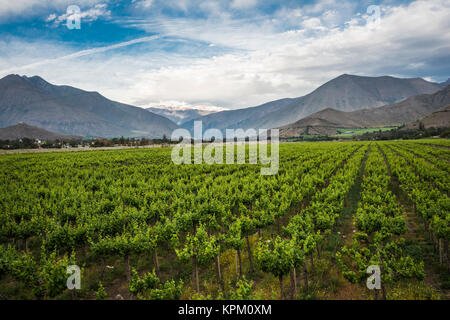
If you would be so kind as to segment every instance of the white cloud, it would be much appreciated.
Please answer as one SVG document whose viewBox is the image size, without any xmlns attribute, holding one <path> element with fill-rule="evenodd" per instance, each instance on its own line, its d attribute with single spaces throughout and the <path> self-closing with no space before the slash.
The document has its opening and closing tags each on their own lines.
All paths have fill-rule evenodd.
<svg viewBox="0 0 450 320">
<path fill-rule="evenodd" d="M 132 3 L 135 3 L 135 7 L 138 8 L 148 9 L 149 8 L 153 5 L 153 0 L 133 0 Z"/>
<path fill-rule="evenodd" d="M 97 4 L 92 7 L 86 10 L 79 13 L 65 13 L 55 18 L 52 16 L 56 16 L 55 14 L 51 14 L 47 19 L 47 21 L 54 21 L 54 24 L 57 26 L 71 18 L 73 18 L 76 16 L 84 22 L 89 22 L 97 20 L 100 17 L 109 17 L 111 14 L 110 10 L 108 10 L 106 4 Z M 51 16 L 53 19 L 50 20 Z"/>
<path fill-rule="evenodd" d="M 46 13 L 50 10 L 65 11 L 68 6 L 75 4 L 81 7 L 91 7 L 100 2 L 106 2 L 109 0 L 79 0 L 75 1 L 71 0 L 15 0 L 11 1 L 2 1 L 0 8 L 0 24 L 6 20 L 13 18 L 38 15 Z"/>
<path fill-rule="evenodd" d="M 256 0 L 233 0 L 231 4 L 230 3 L 230 7 L 237 9 L 246 9 L 254 7 L 256 5 L 258 1 Z"/>
<path fill-rule="evenodd" d="M 379 27 L 372 29 L 367 27 L 364 14 L 351 16 L 343 27 L 337 28 L 324 22 L 321 14 L 314 21 L 311 12 L 298 11 L 289 24 L 298 26 L 288 31 L 279 31 L 281 16 L 261 17 L 257 19 L 237 20 L 222 16 L 211 19 L 196 20 L 180 19 L 152 19 L 139 26 L 165 36 L 159 40 L 181 40 L 187 44 L 202 42 L 207 49 L 212 42 L 216 45 L 208 50 L 227 49 L 226 53 L 218 53 L 213 57 L 202 57 L 200 53 L 188 56 L 182 52 L 171 53 L 146 49 L 147 42 L 140 42 L 140 50 L 114 51 L 114 47 L 89 50 L 71 55 L 68 48 L 48 43 L 11 43 L 0 39 L 0 76 L 15 72 L 14 66 L 32 63 L 43 59 L 67 57 L 63 59 L 55 59 L 20 70 L 28 75 L 38 74 L 53 82 L 72 85 L 88 90 L 98 91 L 112 99 L 142 106 L 165 101 L 182 101 L 194 105 L 208 104 L 232 108 L 252 106 L 279 98 L 302 96 L 326 81 L 342 73 L 354 73 L 364 75 L 379 75 L 388 74 L 396 76 L 414 75 L 425 70 L 449 70 L 450 64 L 445 65 L 450 53 L 450 4 L 444 0 L 417 1 L 407 6 L 385 7 Z"/>
<path fill-rule="evenodd" d="M 304 28 L 314 30 L 326 30 L 326 27 L 323 26 L 321 21 L 319 18 L 313 17 L 314 18 L 309 18 L 304 20 L 302 24 Z"/>
<path fill-rule="evenodd" d="M 51 14 L 47 17 L 46 21 L 49 22 L 54 21 L 57 17 L 57 15 L 55 14 Z"/>
<path fill-rule="evenodd" d="M 345 5 L 349 4 L 348 3 L 344 1 L 328 0 L 319 0 L 317 1 L 316 1 L 312 4 L 304 6 L 304 9 L 305 13 L 310 14 L 318 14 L 330 9 L 330 8 Z"/>
<path fill-rule="evenodd" d="M 29 64 L 27 64 L 9 69 L 1 70 L 0 73 L 7 74 L 10 72 L 31 69 L 42 66 L 56 63 L 94 54 L 102 53 L 107 51 L 132 45 L 155 40 L 161 37 L 159 36 L 149 36 L 128 41 L 108 46 L 100 47 L 91 49 L 83 50 L 73 53 L 61 56 L 51 59 L 45 59 Z"/>
<path fill-rule="evenodd" d="M 145 108 L 151 107 L 156 108 L 170 110 L 174 111 L 178 111 L 195 110 L 207 112 L 216 112 L 228 110 L 228 109 L 221 107 L 209 105 L 194 105 L 184 101 L 161 101 L 157 103 L 152 103 L 146 106 L 142 106 Z"/>
</svg>

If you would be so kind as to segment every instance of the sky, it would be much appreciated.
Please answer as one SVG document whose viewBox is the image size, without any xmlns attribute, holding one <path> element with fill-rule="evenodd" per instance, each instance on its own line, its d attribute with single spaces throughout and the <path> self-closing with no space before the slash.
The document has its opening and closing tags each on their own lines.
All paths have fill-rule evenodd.
<svg viewBox="0 0 450 320">
<path fill-rule="evenodd" d="M 407 1 L 395 0 L 366 1 L 330 0 L 307 1 L 241 0 L 132 0 L 124 1 L 102 0 L 0 0 L 0 78 L 11 73 L 28 76 L 39 75 L 51 83 L 70 85 L 86 90 L 99 92 L 110 99 L 142 107 L 157 105 L 178 106 L 215 106 L 232 109 L 254 106 L 277 99 L 305 95 L 324 83 L 344 73 L 371 76 L 421 77 L 431 81 L 442 82 L 450 78 L 450 0 Z M 72 11 L 73 4 L 79 8 L 80 12 Z M 79 17 L 79 28 L 72 28 Z"/>
</svg>

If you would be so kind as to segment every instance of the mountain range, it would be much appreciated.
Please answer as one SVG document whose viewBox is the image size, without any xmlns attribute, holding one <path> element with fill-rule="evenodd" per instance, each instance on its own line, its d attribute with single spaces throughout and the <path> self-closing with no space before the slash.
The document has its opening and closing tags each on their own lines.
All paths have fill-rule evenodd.
<svg viewBox="0 0 450 320">
<path fill-rule="evenodd" d="M 83 138 L 80 136 L 66 135 L 54 133 L 44 129 L 26 124 L 21 122 L 15 125 L 8 127 L 4 128 L 0 128 L 0 140 L 16 140 L 24 138 L 37 139 L 53 141 L 58 140 L 80 140 Z"/>
<path fill-rule="evenodd" d="M 282 134 L 289 136 L 304 132 L 306 127 L 312 133 L 321 133 L 332 134 L 338 128 L 355 128 L 375 126 L 397 125 L 416 121 L 448 104 L 448 86 L 442 90 L 448 81 L 440 84 L 427 81 L 421 78 L 369 77 L 344 74 L 329 81 L 307 95 L 296 98 L 286 98 L 266 103 L 259 106 L 242 109 L 215 112 L 217 108 L 206 107 L 190 108 L 173 108 L 161 106 L 147 110 L 107 99 L 97 92 L 90 92 L 64 85 L 54 85 L 37 76 L 32 77 L 9 75 L 0 80 L 0 127 L 6 127 L 22 122 L 61 134 L 89 137 L 108 137 L 129 136 L 158 138 L 164 135 L 169 136 L 179 125 L 192 131 L 194 120 L 203 121 L 203 130 L 214 128 L 220 129 L 281 128 Z"/>
<path fill-rule="evenodd" d="M 185 122 L 204 116 L 217 112 L 226 110 L 225 108 L 210 106 L 171 106 L 157 105 L 159 106 L 149 107 L 145 109 L 151 112 L 163 116 L 173 121 L 178 125 L 180 125 Z"/>
<path fill-rule="evenodd" d="M 298 98 L 290 98 L 273 101 L 256 107 L 226 111 L 215 113 L 195 119 L 202 121 L 203 129 L 216 128 L 220 130 L 238 128 L 246 129 L 251 128 L 276 128 L 292 123 L 319 111 L 329 108 L 345 112 L 368 108 L 373 108 L 398 102 L 412 96 L 423 94 L 430 94 L 442 89 L 443 85 L 426 81 L 420 78 L 412 78 L 404 79 L 387 76 L 377 77 L 368 77 L 344 74 L 327 82 L 309 94 Z M 194 119 L 183 124 L 182 127 L 192 131 Z"/>
<path fill-rule="evenodd" d="M 336 134 L 338 128 L 362 128 L 388 126 L 398 126 L 416 121 L 438 110 L 444 106 L 450 104 L 450 84 L 447 87 L 432 94 L 425 94 L 414 96 L 397 103 L 387 105 L 380 107 L 363 109 L 350 112 L 345 112 L 331 108 L 327 108 L 293 123 L 280 127 L 280 136 L 285 138 L 298 136 L 305 133 L 331 135 Z"/>
<path fill-rule="evenodd" d="M 441 83 L 441 85 L 445 87 L 445 86 L 450 85 L 450 78 L 448 78 L 447 81 Z"/>
<path fill-rule="evenodd" d="M 8 75 L 0 80 L 0 127 L 6 127 L 22 122 L 51 131 L 64 134 L 99 137 L 130 136 L 162 137 L 164 134 L 170 136 L 171 132 L 178 126 L 169 119 L 140 108 L 110 100 L 96 92 L 89 92 L 69 86 L 54 85 L 37 76 L 30 77 L 15 75 Z"/>
<path fill-rule="evenodd" d="M 443 127 L 449 127 L 450 123 L 450 105 L 448 105 L 432 113 L 417 121 L 409 123 L 405 127 L 401 129 L 420 129 L 420 125 L 422 124 L 424 128 L 428 129 L 432 127 L 436 128 Z"/>
</svg>

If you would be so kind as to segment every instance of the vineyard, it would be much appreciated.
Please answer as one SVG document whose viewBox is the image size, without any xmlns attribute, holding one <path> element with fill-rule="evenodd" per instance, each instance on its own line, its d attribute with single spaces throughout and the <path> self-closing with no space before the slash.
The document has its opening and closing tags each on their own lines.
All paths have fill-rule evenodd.
<svg viewBox="0 0 450 320">
<path fill-rule="evenodd" d="M 272 176 L 260 175 L 260 165 L 241 164 L 225 165 L 176 165 L 171 162 L 171 148 L 111 150 L 61 153 L 0 155 L 0 298 L 9 299 L 450 299 L 450 260 L 448 246 L 450 238 L 450 140 L 429 139 L 412 141 L 285 143 L 280 145 L 279 172 Z M 66 284 L 70 264 L 81 268 L 81 289 L 69 290 Z M 366 285 L 368 266 L 380 267 L 381 289 L 369 290 Z"/>
</svg>

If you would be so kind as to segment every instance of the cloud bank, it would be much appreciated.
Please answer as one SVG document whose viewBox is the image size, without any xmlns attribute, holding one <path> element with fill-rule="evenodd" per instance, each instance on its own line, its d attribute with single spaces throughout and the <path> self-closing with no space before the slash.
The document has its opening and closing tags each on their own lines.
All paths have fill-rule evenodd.
<svg viewBox="0 0 450 320">
<path fill-rule="evenodd" d="M 366 75 L 389 75 L 405 77 L 423 76 L 435 80 L 447 79 L 450 72 L 450 3 L 444 0 L 416 1 L 406 4 L 380 4 L 381 16 L 378 24 L 372 26 L 365 6 L 358 8 L 353 1 L 319 1 L 303 6 L 283 6 L 272 12 L 258 11 L 259 2 L 250 0 L 223 2 L 202 1 L 201 13 L 194 16 L 189 15 L 193 1 L 184 0 L 175 2 L 167 1 L 165 5 L 182 13 L 169 16 L 162 13 L 156 1 L 134 2 L 133 10 L 141 6 L 141 16 L 115 16 L 113 11 L 110 23 L 129 29 L 156 35 L 155 41 L 128 41 L 76 51 L 68 44 L 45 40 L 25 41 L 19 38 L 0 39 L 0 76 L 15 72 L 28 75 L 38 74 L 51 81 L 97 91 L 112 99 L 142 106 L 171 101 L 181 101 L 195 105 L 211 105 L 233 108 L 246 107 L 285 97 L 296 97 L 308 93 L 324 82 L 343 73 Z"/>
</svg>

